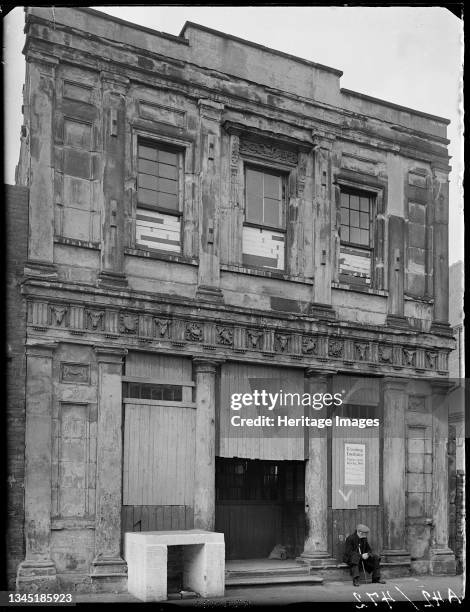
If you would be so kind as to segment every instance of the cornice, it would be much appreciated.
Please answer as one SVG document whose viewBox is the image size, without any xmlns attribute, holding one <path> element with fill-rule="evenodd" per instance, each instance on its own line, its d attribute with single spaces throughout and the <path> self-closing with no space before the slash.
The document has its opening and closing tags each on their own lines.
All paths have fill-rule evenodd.
<svg viewBox="0 0 470 612">
<path fill-rule="evenodd" d="M 341 118 L 358 118 L 367 121 L 380 123 L 398 132 L 414 138 L 424 138 L 429 142 L 435 142 L 445 145 L 449 143 L 447 139 L 403 126 L 371 116 L 365 115 L 339 107 L 333 106 L 281 90 L 277 90 L 239 77 L 230 78 L 230 75 L 200 66 L 189 61 L 184 61 L 145 50 L 145 56 L 157 62 L 162 62 L 168 66 L 183 67 L 187 66 L 199 73 L 217 79 L 222 83 L 233 80 L 246 84 L 251 92 L 253 87 L 312 108 L 312 113 L 306 115 L 291 109 L 282 109 L 283 118 L 271 117 L 299 127 L 298 120 L 300 117 L 308 124 L 301 127 L 311 131 L 315 121 L 329 126 L 330 122 L 317 118 L 322 112 L 333 113 L 338 116 L 338 123 L 332 124 L 346 137 L 345 131 L 358 132 L 362 131 L 341 125 Z M 89 68 L 96 71 L 109 70 L 106 65 L 116 66 L 132 81 L 141 82 L 149 86 L 149 78 L 164 77 L 167 86 L 179 84 L 186 86 L 190 83 L 190 88 L 199 90 L 190 96 L 196 100 L 202 97 L 214 97 L 228 108 L 236 108 L 236 100 L 240 101 L 245 112 L 248 105 L 253 104 L 253 100 L 224 90 L 197 83 L 193 77 L 181 79 L 174 75 L 167 74 L 163 69 L 160 75 L 153 65 L 151 68 L 119 62 L 114 58 L 100 57 L 98 64 L 95 55 L 84 50 L 74 48 L 74 57 L 69 56 L 71 48 L 56 42 L 47 41 L 41 38 L 30 35 L 24 51 L 34 46 L 34 40 L 39 41 L 41 50 L 47 45 L 55 49 L 51 53 L 67 63 L 84 66 L 83 58 L 78 57 L 82 54 L 91 58 Z M 364 130 L 363 133 L 371 137 L 384 142 L 384 149 L 389 150 L 388 142 L 397 143 L 396 139 L 377 135 L 371 130 Z M 257 101 L 256 105 L 263 111 L 258 113 L 253 109 L 249 112 L 266 116 L 266 109 L 279 112 L 276 106 Z M 131 53 L 142 54 L 142 49 L 125 44 Z M 75 30 L 75 34 L 85 38 L 94 37 L 80 30 Z M 118 42 L 106 40 L 106 45 L 122 49 Z M 410 155 L 413 150 L 421 151 L 421 147 L 409 147 L 406 154 Z M 61 48 L 67 57 L 61 58 Z M 71 28 L 61 26 L 64 31 Z M 97 36 L 96 41 L 103 43 Z M 184 95 L 190 95 L 186 89 Z M 290 121 L 285 120 L 290 115 Z"/>
</svg>

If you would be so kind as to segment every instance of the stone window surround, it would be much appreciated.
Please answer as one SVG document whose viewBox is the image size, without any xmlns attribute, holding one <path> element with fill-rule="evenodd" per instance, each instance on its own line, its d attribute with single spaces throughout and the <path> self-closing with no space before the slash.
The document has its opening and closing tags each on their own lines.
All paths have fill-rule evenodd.
<svg viewBox="0 0 470 612">
<path fill-rule="evenodd" d="M 132 186 L 130 197 L 126 197 L 126 204 L 127 212 L 131 225 L 128 235 L 127 245 L 124 250 L 126 255 L 131 255 L 149 257 L 155 259 L 168 259 L 176 262 L 197 264 L 197 254 L 192 252 L 192 246 L 185 244 L 185 218 L 190 217 L 195 217 L 194 210 L 197 204 L 189 189 L 185 188 L 185 178 L 189 172 L 194 171 L 187 165 L 192 163 L 194 142 L 190 140 L 181 138 L 167 136 L 156 130 L 154 131 L 140 126 L 136 123 L 130 123 L 130 146 L 126 148 L 126 156 L 131 156 L 126 161 L 126 166 L 130 169 Z M 180 175 L 181 201 L 181 253 L 175 253 L 151 249 L 136 244 L 136 230 L 135 226 L 136 212 L 138 205 L 137 197 L 138 173 L 138 143 L 142 141 L 154 144 L 157 148 L 160 144 L 165 147 L 170 147 L 182 156 L 182 167 Z"/>
<path fill-rule="evenodd" d="M 387 289 L 385 278 L 381 282 L 377 282 L 376 275 L 376 268 L 378 261 L 383 264 L 384 274 L 386 271 L 386 256 L 384 248 L 385 236 L 381 240 L 378 234 L 378 228 L 377 219 L 379 215 L 383 215 L 386 205 L 384 201 L 385 197 L 385 187 L 376 184 L 368 183 L 361 175 L 357 180 L 336 176 L 334 182 L 339 188 L 339 192 L 351 190 L 360 191 L 367 193 L 373 198 L 372 223 L 372 236 L 371 281 L 370 287 L 364 288 L 373 292 L 383 291 Z M 348 285 L 341 281 L 338 283 L 342 288 L 354 291 L 361 291 L 362 286 Z M 337 273 L 339 279 L 339 259 L 336 266 L 338 266 Z M 336 206 L 340 206 L 339 199 Z M 337 226 L 341 223 L 338 221 Z"/>
</svg>

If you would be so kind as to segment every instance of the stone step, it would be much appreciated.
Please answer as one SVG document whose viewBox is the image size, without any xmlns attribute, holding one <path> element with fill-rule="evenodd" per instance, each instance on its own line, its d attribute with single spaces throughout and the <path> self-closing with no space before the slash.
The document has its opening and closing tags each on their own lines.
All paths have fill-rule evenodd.
<svg viewBox="0 0 470 612">
<path fill-rule="evenodd" d="M 270 568 L 248 569 L 226 569 L 225 573 L 226 579 L 250 577 L 262 577 L 276 575 L 286 576 L 287 575 L 310 575 L 310 570 L 308 566 L 302 566 L 298 566 L 281 568 Z"/>
<path fill-rule="evenodd" d="M 323 584 L 323 578 L 318 576 L 313 576 L 308 574 L 302 575 L 293 575 L 274 573 L 276 574 L 261 576 L 247 576 L 235 578 L 226 578 L 225 584 L 225 588 L 245 586 L 255 586 L 280 584 L 309 584 L 313 585 L 318 584 Z"/>
</svg>

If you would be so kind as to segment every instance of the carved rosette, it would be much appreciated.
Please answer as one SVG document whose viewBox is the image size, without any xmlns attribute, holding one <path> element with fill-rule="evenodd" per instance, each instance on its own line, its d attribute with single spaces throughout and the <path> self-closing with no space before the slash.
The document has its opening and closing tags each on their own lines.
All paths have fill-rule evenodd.
<svg viewBox="0 0 470 612">
<path fill-rule="evenodd" d="M 123 313 L 119 314 L 119 329 L 120 333 L 129 334 L 137 334 L 138 328 L 138 315 Z"/>
<path fill-rule="evenodd" d="M 340 358 L 343 356 L 343 352 L 344 346 L 343 341 L 337 340 L 329 340 L 328 345 L 328 356 L 331 357 L 336 358 Z"/>
<path fill-rule="evenodd" d="M 185 333 L 186 340 L 196 342 L 202 342 L 203 338 L 203 329 L 201 325 L 195 322 L 190 322 L 186 324 L 186 335 Z"/>
<path fill-rule="evenodd" d="M 217 344 L 228 346 L 233 346 L 233 329 L 223 326 L 216 326 L 217 334 Z"/>
</svg>

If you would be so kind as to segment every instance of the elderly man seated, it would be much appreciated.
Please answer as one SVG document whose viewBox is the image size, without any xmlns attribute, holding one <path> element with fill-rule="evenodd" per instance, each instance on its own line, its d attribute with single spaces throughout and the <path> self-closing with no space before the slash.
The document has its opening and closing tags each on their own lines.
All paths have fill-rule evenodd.
<svg viewBox="0 0 470 612">
<path fill-rule="evenodd" d="M 359 586 L 360 569 L 363 568 L 363 571 L 372 572 L 372 583 L 378 583 L 385 584 L 385 581 L 380 578 L 380 557 L 372 552 L 372 550 L 367 540 L 367 536 L 369 529 L 366 525 L 360 524 L 356 526 L 356 532 L 348 536 L 345 542 L 345 548 L 343 558 L 343 562 L 348 564 L 351 568 L 354 586 Z"/>
</svg>

